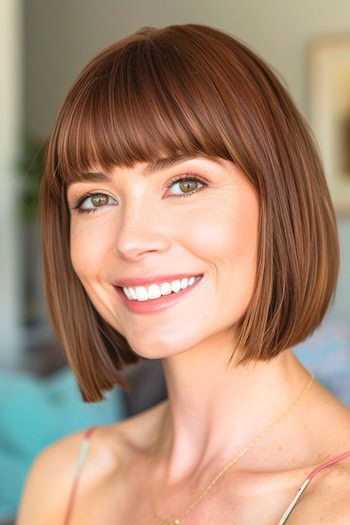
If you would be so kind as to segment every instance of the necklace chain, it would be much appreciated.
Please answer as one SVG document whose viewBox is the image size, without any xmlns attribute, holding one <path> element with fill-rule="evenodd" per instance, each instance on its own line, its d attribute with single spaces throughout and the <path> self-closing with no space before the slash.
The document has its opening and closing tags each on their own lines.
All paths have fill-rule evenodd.
<svg viewBox="0 0 350 525">
<path fill-rule="evenodd" d="M 171 519 L 171 520 L 163 518 L 156 513 L 153 506 L 153 498 L 151 498 L 151 504 L 154 516 L 159 525 L 181 525 L 190 512 L 198 505 L 209 492 L 228 469 L 237 462 L 259 442 L 264 437 L 282 420 L 288 416 L 300 403 L 304 398 L 309 390 L 314 379 L 314 375 L 311 375 L 311 378 L 303 391 L 297 399 L 289 406 L 285 412 L 284 412 L 265 429 L 249 442 L 250 443 L 245 447 L 226 464 L 216 475 L 210 483 L 201 494 L 197 497 L 195 501 L 189 505 L 183 513 L 179 517 Z"/>
</svg>

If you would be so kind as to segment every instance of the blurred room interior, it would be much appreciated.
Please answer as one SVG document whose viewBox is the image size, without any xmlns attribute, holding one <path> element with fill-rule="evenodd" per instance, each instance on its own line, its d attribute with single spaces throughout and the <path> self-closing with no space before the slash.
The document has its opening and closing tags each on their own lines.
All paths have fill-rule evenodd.
<svg viewBox="0 0 350 525">
<path fill-rule="evenodd" d="M 336 206 L 341 246 L 341 270 L 335 300 L 319 330 L 296 350 L 298 356 L 316 375 L 319 380 L 350 406 L 350 164 L 350 3 L 346 0 L 334 0 L 332 4 L 319 0 L 308 0 L 304 2 L 269 0 L 264 1 L 220 0 L 214 6 L 208 1 L 174 2 L 170 0 L 133 1 L 77 0 L 58 2 L 51 0 L 2 0 L 0 4 L 0 44 L 1 61 L 0 108 L 1 243 L 0 266 L 1 270 L 0 419 L 0 523 L 13 523 L 24 478 L 36 454 L 48 444 L 71 432 L 95 424 L 112 423 L 164 399 L 166 391 L 160 363 L 145 361 L 125 371 L 133 390 L 128 395 L 116 387 L 100 405 L 83 405 L 76 384 L 49 326 L 41 285 L 40 232 L 37 214 L 37 190 L 41 172 L 44 147 L 56 113 L 69 86 L 87 60 L 106 45 L 146 25 L 160 27 L 175 23 L 199 23 L 211 25 L 231 33 L 258 51 L 279 73 L 318 139 Z M 325 80 L 337 66 L 337 85 Z"/>
</svg>

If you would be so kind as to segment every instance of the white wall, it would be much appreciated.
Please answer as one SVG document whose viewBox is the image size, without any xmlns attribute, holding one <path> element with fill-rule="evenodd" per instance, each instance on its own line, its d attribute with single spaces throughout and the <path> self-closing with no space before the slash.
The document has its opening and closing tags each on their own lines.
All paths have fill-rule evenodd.
<svg viewBox="0 0 350 525">
<path fill-rule="evenodd" d="M 11 366 L 16 364 L 19 354 L 21 343 L 20 319 L 21 315 L 21 280 L 19 260 L 20 256 L 19 231 L 17 215 L 18 195 L 18 184 L 16 170 L 16 163 L 19 159 L 19 144 L 21 124 L 21 98 L 22 92 L 21 63 L 21 37 L 22 33 L 20 0 L 0 0 L 0 69 L 1 73 L 0 90 L 0 236 L 0 274 L 1 278 L 0 291 L 0 365 Z"/>
<path fill-rule="evenodd" d="M 56 110 L 71 82 L 88 59 L 105 45 L 146 25 L 163 26 L 175 23 L 204 23 L 230 32 L 246 41 L 266 58 L 284 76 L 299 107 L 307 114 L 307 79 L 306 48 L 311 38 L 316 34 L 350 30 L 350 0 L 335 0 L 328 2 L 321 0 L 307 0 L 303 2 L 292 0 L 218 0 L 214 3 L 208 0 L 175 1 L 171 0 L 77 0 L 63 0 L 59 2 L 44 0 L 26 0 L 24 4 L 26 21 L 26 122 L 33 132 L 47 134 Z"/>
<path fill-rule="evenodd" d="M 320 34 L 350 31 L 350 0 L 334 0 L 330 3 L 323 0 L 307 0 L 303 2 L 294 0 L 218 0 L 214 2 L 207 0 L 178 1 L 170 0 L 118 0 L 63 0 L 59 2 L 44 0 L 25 0 L 26 26 L 26 101 L 25 116 L 27 128 L 36 135 L 45 137 L 49 131 L 56 111 L 71 82 L 88 59 L 108 43 L 132 32 L 145 25 L 160 27 L 175 23 L 204 23 L 227 31 L 246 41 L 279 71 L 286 81 L 293 97 L 304 114 L 308 118 L 307 49 L 311 38 Z M 350 320 L 350 259 L 348 250 L 350 245 L 350 220 L 340 220 L 339 224 L 342 248 L 342 271 L 339 283 L 339 291 L 335 305 L 330 314 L 335 319 Z"/>
</svg>

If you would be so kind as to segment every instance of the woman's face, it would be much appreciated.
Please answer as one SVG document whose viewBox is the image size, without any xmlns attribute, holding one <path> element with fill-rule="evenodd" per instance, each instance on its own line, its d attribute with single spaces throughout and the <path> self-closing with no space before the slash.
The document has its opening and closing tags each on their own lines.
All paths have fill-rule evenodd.
<svg viewBox="0 0 350 525">
<path fill-rule="evenodd" d="M 151 166 L 147 163 L 138 163 L 132 168 L 116 168 L 106 174 L 97 169 L 69 186 L 67 195 L 71 214 L 71 259 L 75 271 L 96 309 L 104 319 L 126 338 L 135 352 L 145 357 L 164 357 L 195 348 L 210 341 L 216 345 L 228 335 L 230 327 L 245 312 L 252 294 L 256 272 L 259 206 L 257 194 L 244 174 L 231 161 L 196 157 L 179 160 L 173 166 Z M 139 287 L 166 282 L 170 285 L 150 287 L 155 294 L 166 293 L 159 298 L 141 301 L 127 298 L 118 284 L 133 285 L 135 293 L 146 293 Z M 185 277 L 203 276 L 192 285 L 177 292 Z"/>
</svg>

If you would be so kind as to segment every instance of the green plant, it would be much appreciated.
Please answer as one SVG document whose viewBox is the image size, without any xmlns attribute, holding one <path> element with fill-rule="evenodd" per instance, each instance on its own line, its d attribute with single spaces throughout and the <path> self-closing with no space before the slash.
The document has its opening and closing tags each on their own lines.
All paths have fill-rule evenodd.
<svg viewBox="0 0 350 525">
<path fill-rule="evenodd" d="M 23 181 L 20 188 L 21 192 L 21 217 L 24 222 L 34 222 L 38 215 L 39 193 L 40 180 L 43 172 L 44 160 L 46 145 L 46 141 L 40 140 L 27 134 L 24 139 L 22 156 L 19 163 L 19 172 L 23 177 Z"/>
</svg>

